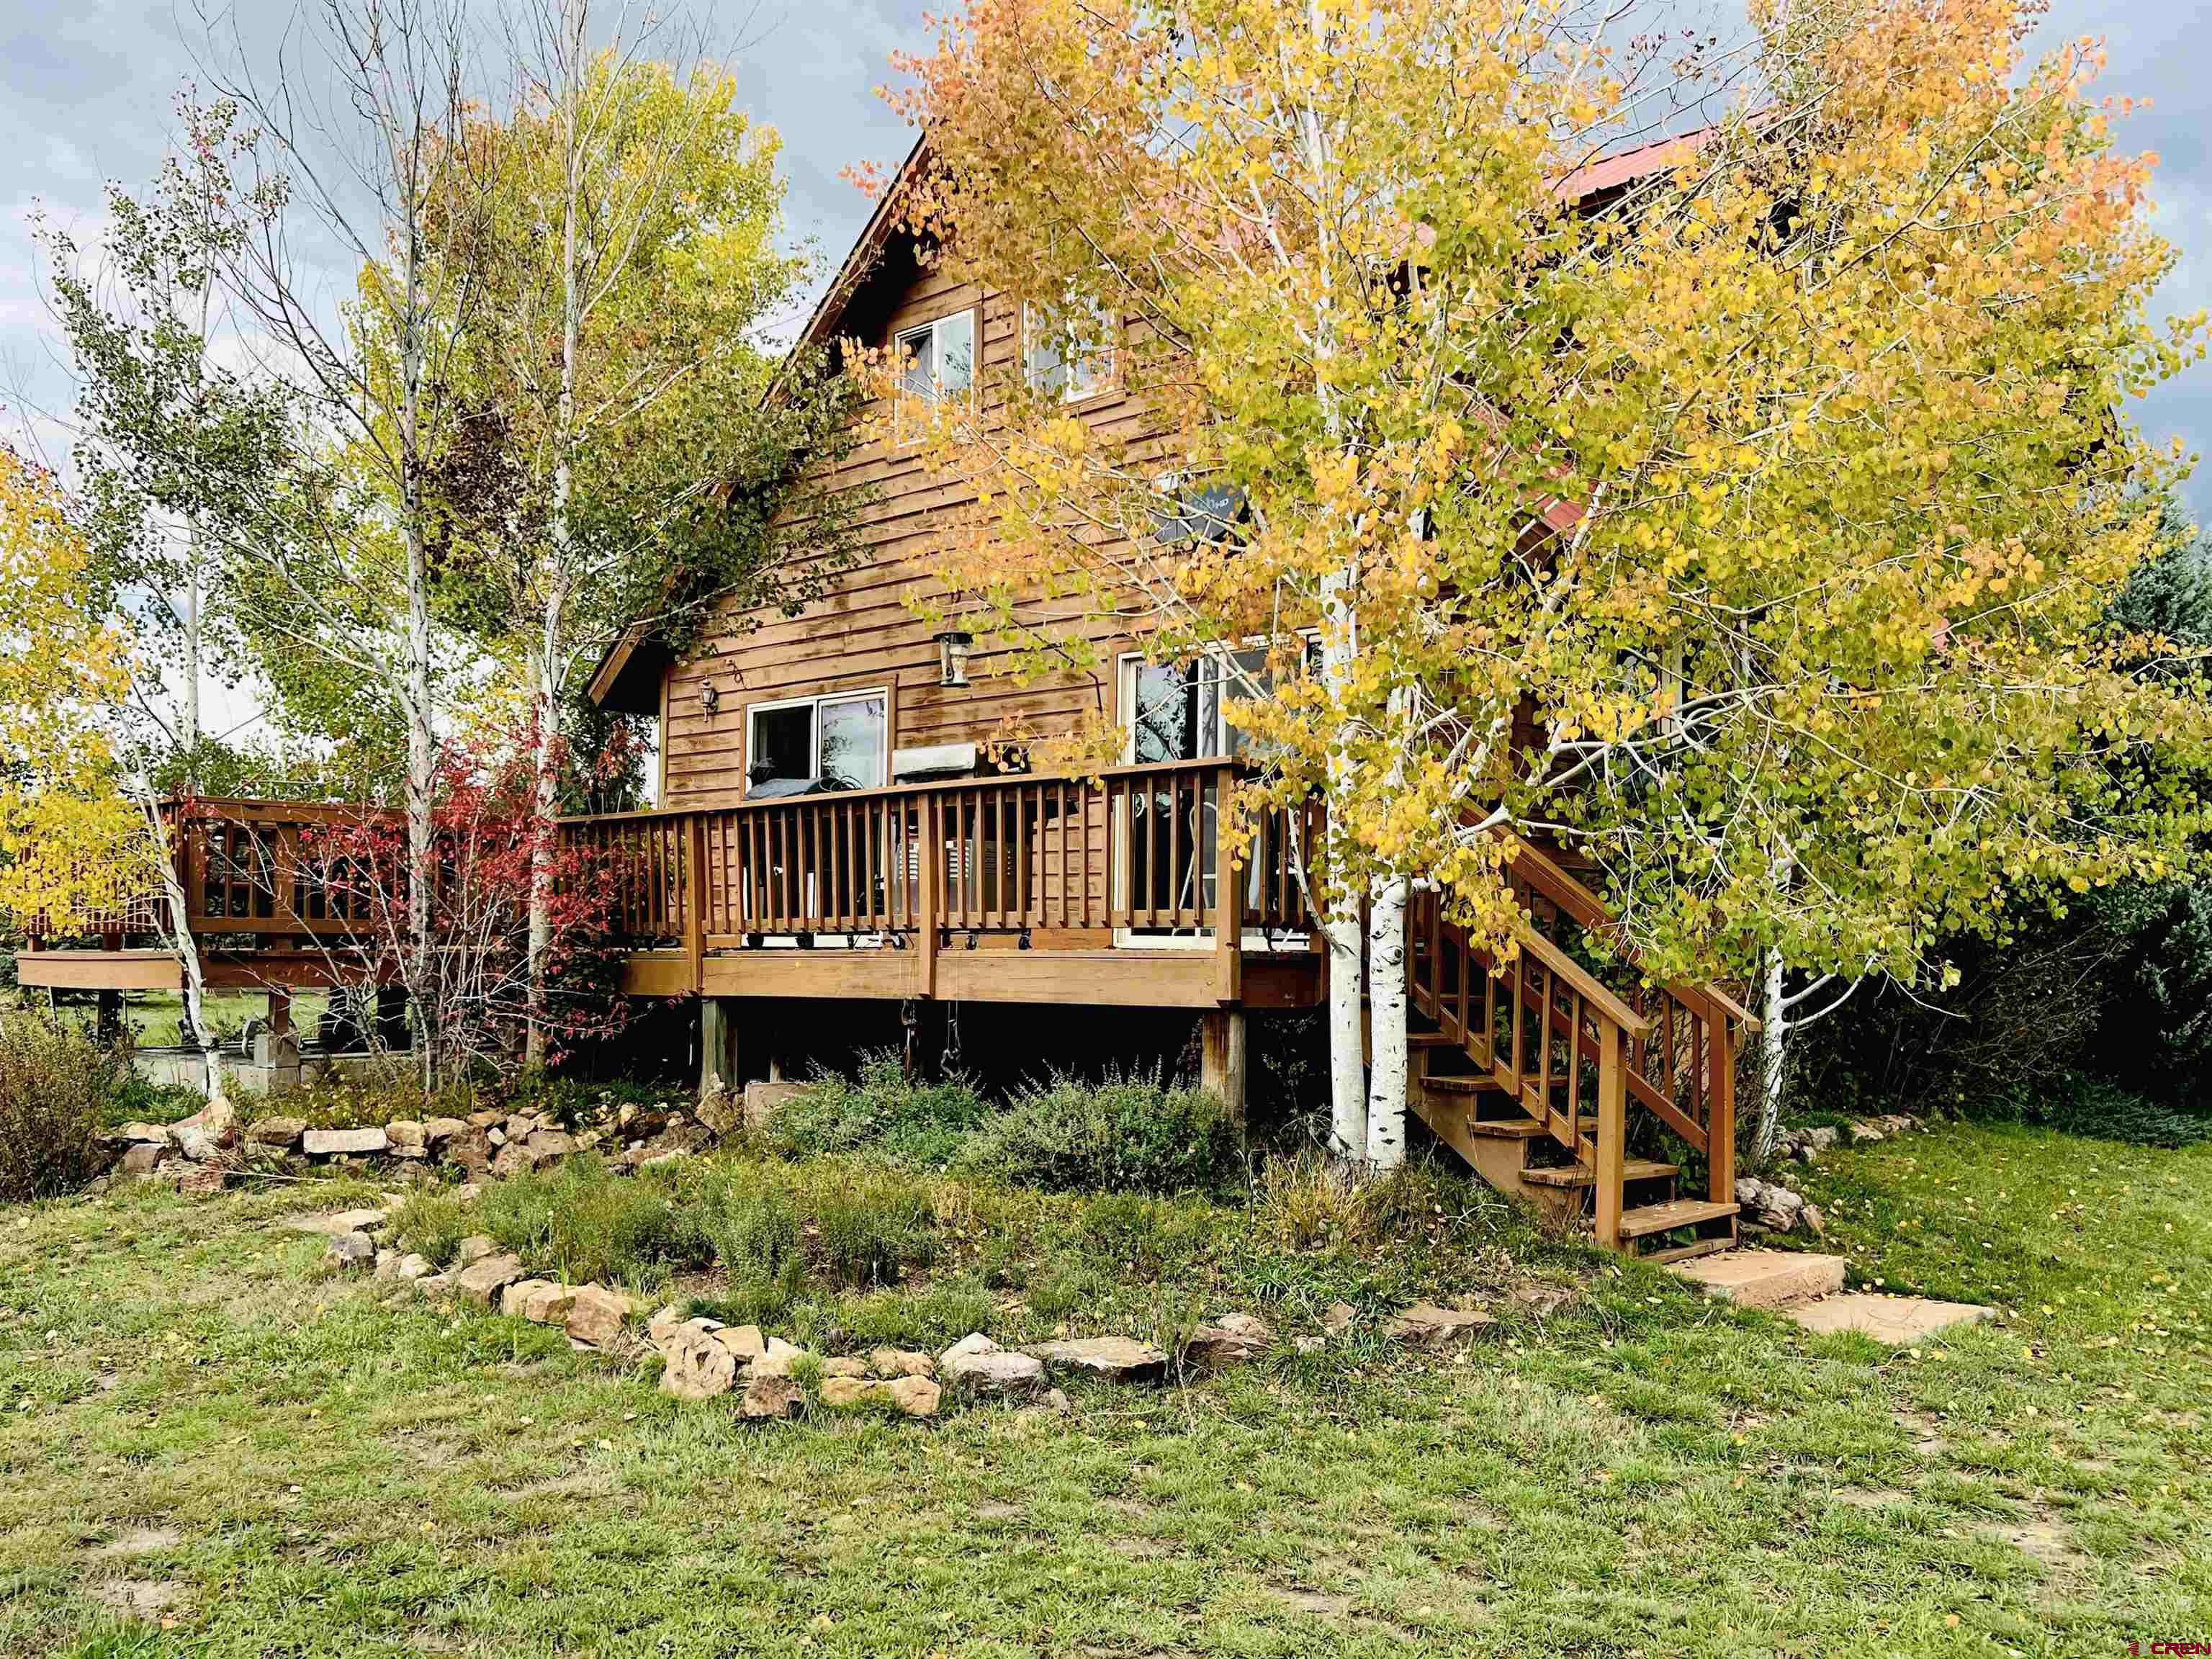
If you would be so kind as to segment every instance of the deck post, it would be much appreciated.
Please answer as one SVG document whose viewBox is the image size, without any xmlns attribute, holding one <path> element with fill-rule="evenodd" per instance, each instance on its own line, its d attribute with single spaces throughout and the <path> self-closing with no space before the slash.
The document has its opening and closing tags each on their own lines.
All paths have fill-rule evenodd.
<svg viewBox="0 0 2212 1659">
<path fill-rule="evenodd" d="M 300 1047 L 292 1025 L 292 995 L 289 988 L 272 986 L 266 992 L 266 1025 L 254 1038 L 253 1066 L 262 1074 L 264 1092 L 272 1097 L 293 1092 L 302 1081 Z"/>
<path fill-rule="evenodd" d="M 699 1091 L 702 1095 L 713 1091 L 732 1092 L 737 1089 L 735 1030 L 731 1016 L 731 999 L 703 996 L 700 998 L 700 1066 Z"/>
<path fill-rule="evenodd" d="M 1206 1011 L 1201 1016 L 1200 1049 L 1200 1087 L 1221 1097 L 1232 1120 L 1241 1130 L 1245 1123 L 1248 1065 L 1248 1016 L 1243 1006 L 1226 1006 Z"/>
<path fill-rule="evenodd" d="M 918 866 L 916 945 L 918 951 L 916 994 L 924 999 L 934 997 L 942 886 L 946 855 L 935 794 L 926 795 L 916 807 L 921 842 Z"/>
<path fill-rule="evenodd" d="M 1711 1070 L 1710 1106 L 1707 1127 L 1707 1152 L 1709 1172 L 1709 1200 L 1717 1202 L 1735 1202 L 1735 1090 L 1737 1048 L 1729 1022 L 1716 1010 L 1707 1008 L 1706 1063 Z"/>
<path fill-rule="evenodd" d="M 1596 1244 L 1607 1250 L 1619 1248 L 1625 1176 L 1626 1108 L 1626 1073 L 1623 1062 L 1623 1028 L 1601 1014 L 1599 1018 L 1598 1122 L 1595 1152 L 1595 1230 Z"/>
<path fill-rule="evenodd" d="M 703 817 L 690 814 L 684 821 L 686 863 L 682 895 L 684 932 L 692 990 L 696 995 L 703 992 L 706 928 L 707 864 Z"/>
<path fill-rule="evenodd" d="M 1242 862 L 1231 856 L 1227 842 L 1228 812 L 1235 785 L 1234 769 L 1224 768 L 1218 776 L 1213 856 L 1216 883 L 1214 926 L 1218 994 L 1224 1004 L 1242 1000 L 1242 945 L 1244 899 Z M 1241 1120 L 1241 1097 L 1237 1109 Z"/>
</svg>

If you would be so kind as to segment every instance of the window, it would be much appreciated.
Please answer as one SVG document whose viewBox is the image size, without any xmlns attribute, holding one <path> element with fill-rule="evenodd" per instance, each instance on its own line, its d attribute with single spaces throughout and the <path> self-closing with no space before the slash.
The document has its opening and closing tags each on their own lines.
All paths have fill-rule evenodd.
<svg viewBox="0 0 2212 1659">
<path fill-rule="evenodd" d="M 903 366 L 900 395 L 902 427 L 905 425 L 910 406 L 915 409 L 917 420 L 927 422 L 923 405 L 971 391 L 975 382 L 975 327 L 974 310 L 965 309 L 899 333 L 894 342 Z"/>
<path fill-rule="evenodd" d="M 756 706 L 748 712 L 747 794 L 750 795 L 798 794 L 882 787 L 887 780 L 888 694 L 878 690 L 832 697 L 799 700 Z"/>
<path fill-rule="evenodd" d="M 1134 656 L 1124 657 L 1121 702 L 1126 728 L 1125 762 L 1135 765 L 1220 757 L 1259 761 L 1260 744 L 1251 734 L 1230 723 L 1228 705 L 1255 693 L 1265 696 L 1272 686 L 1273 673 L 1269 649 L 1256 645 L 1245 649 L 1221 651 L 1185 664 L 1153 664 Z M 1318 647 L 1312 636 L 1305 636 L 1304 657 L 1310 672 Z"/>
<path fill-rule="evenodd" d="M 1054 325 L 1035 307 L 1024 306 L 1024 322 L 1025 374 L 1030 388 L 1071 403 L 1096 394 L 1109 387 L 1114 370 L 1113 325 L 1103 312 L 1083 301 L 1070 301 L 1071 319 Z"/>
</svg>

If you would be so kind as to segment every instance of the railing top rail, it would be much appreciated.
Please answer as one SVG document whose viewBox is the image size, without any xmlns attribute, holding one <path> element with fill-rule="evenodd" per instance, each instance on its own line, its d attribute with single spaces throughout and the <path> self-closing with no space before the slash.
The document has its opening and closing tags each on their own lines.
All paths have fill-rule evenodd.
<svg viewBox="0 0 2212 1659">
<path fill-rule="evenodd" d="M 679 817 L 697 813 L 761 810 L 819 803 L 866 801 L 988 788 L 991 787 L 1035 782 L 1073 784 L 1231 770 L 1249 775 L 1257 769 L 1226 757 L 1116 767 L 1081 773 L 1010 773 L 976 777 L 951 778 L 870 788 L 760 799 L 732 794 L 715 794 L 684 803 L 611 813 L 572 815 L 558 820 L 562 825 L 582 825 Z"/>
<path fill-rule="evenodd" d="M 1522 839 L 1510 868 L 1586 929 L 1601 935 L 1615 946 L 1630 966 L 1641 969 L 1641 959 L 1619 922 L 1578 879 L 1538 848 Z M 1707 983 L 1668 984 L 1666 988 L 1679 998 L 1687 995 L 1705 999 L 1727 1018 L 1752 1033 L 1760 1029 L 1760 1022 L 1726 994 Z"/>
<path fill-rule="evenodd" d="M 376 821 L 400 818 L 404 809 L 341 803 L 198 796 L 166 798 L 160 805 L 164 813 L 197 822 L 208 819 L 276 823 Z"/>
</svg>

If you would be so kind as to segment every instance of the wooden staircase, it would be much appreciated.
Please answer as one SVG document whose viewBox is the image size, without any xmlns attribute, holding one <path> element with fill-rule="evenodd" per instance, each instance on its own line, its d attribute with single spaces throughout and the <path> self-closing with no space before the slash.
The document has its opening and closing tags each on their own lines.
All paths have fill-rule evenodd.
<svg viewBox="0 0 2212 1659">
<path fill-rule="evenodd" d="M 1435 891 L 1417 891 L 1408 909 L 1408 970 L 1412 1017 L 1409 1105 L 1433 1133 L 1491 1182 L 1555 1214 L 1587 1218 L 1600 1244 L 1663 1261 L 1726 1249 L 1735 1242 L 1734 1080 L 1736 1045 L 1757 1021 L 1725 995 L 1699 985 L 1645 982 L 1633 952 L 1597 898 L 1545 853 L 1524 846 L 1510 869 L 1518 898 L 1534 920 L 1510 959 L 1501 963 L 1446 917 Z M 1562 941 L 1571 926 L 1613 951 L 1625 989 L 1617 993 L 1574 958 Z M 1682 1195 L 1683 1159 L 1703 1159 L 1702 1194 Z M 1637 1156 L 1632 1139 L 1657 1155 Z"/>
</svg>

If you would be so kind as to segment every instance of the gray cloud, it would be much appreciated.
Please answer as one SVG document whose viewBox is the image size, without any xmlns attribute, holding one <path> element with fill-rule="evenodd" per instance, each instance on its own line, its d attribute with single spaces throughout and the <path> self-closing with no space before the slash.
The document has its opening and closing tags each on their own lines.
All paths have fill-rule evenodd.
<svg viewBox="0 0 2212 1659">
<path fill-rule="evenodd" d="M 188 0 L 0 0 L 0 383 L 18 386 L 46 408 L 66 410 L 69 380 L 46 340 L 25 210 L 36 199 L 63 224 L 96 226 L 105 179 L 137 188 L 153 178 L 171 134 L 171 95 L 193 73 L 197 24 Z M 911 0 L 769 0 L 757 11 L 709 5 L 708 24 L 750 40 L 735 71 L 745 106 L 783 133 L 792 231 L 834 262 L 865 220 L 867 204 L 838 173 L 855 161 L 896 162 L 912 137 L 875 94 L 894 50 L 929 45 L 925 5 Z M 2212 89 L 2202 70 L 2203 15 L 2198 0 L 2057 0 L 2038 30 L 2039 46 L 2079 35 L 2102 35 L 2110 52 L 2103 90 L 2153 100 L 2118 126 L 2124 143 L 2160 153 L 2159 226 L 2185 252 L 2157 298 L 2165 312 L 2188 312 L 2212 303 Z M 2138 419 L 2154 436 L 2179 435 L 2195 450 L 2212 441 L 2212 365 L 2199 364 L 2137 407 Z M 293 0 L 231 0 L 230 14 L 246 41 L 273 43 L 294 17 Z M 2212 519 L 2212 475 L 2199 475 L 2190 489 L 2199 514 Z M 58 427 L 40 422 L 49 449 L 67 445 Z"/>
</svg>

